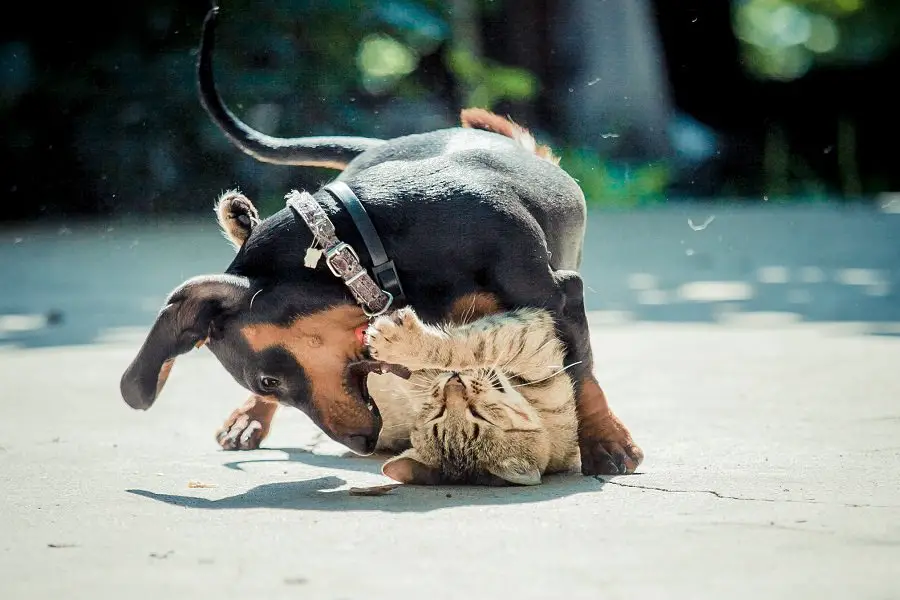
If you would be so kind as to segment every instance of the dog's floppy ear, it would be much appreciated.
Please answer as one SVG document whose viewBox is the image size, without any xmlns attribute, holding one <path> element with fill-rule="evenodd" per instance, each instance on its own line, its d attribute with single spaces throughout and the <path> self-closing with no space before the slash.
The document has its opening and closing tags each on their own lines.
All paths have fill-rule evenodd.
<svg viewBox="0 0 900 600">
<path fill-rule="evenodd" d="M 439 470 L 435 467 L 428 465 L 415 449 L 411 448 L 385 462 L 382 468 L 382 473 L 388 477 L 402 483 L 425 485 L 437 485 L 441 483 Z"/>
<path fill-rule="evenodd" d="M 247 197 L 235 190 L 231 190 L 224 193 L 215 204 L 215 210 L 218 222 L 224 235 L 232 244 L 236 250 L 240 249 L 252 231 L 260 222 L 258 211 Z"/>
<path fill-rule="evenodd" d="M 140 350 L 121 378 L 120 387 L 123 398 L 131 408 L 146 410 L 154 403 L 166 380 L 176 357 L 200 345 L 207 339 L 210 326 L 214 319 L 237 307 L 246 296 L 250 284 L 246 278 L 227 275 L 208 275 L 188 280 L 171 293 Z"/>
</svg>

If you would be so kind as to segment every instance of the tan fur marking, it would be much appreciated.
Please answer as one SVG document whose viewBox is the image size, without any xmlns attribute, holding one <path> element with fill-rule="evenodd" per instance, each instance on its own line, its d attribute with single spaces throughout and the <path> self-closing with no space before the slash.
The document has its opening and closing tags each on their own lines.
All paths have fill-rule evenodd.
<svg viewBox="0 0 900 600">
<path fill-rule="evenodd" d="M 338 170 L 344 170 L 349 163 L 349 161 L 329 161 L 317 160 L 306 163 L 294 163 L 292 164 L 301 165 L 306 164 L 309 166 L 323 168 L 328 168 Z"/>
<path fill-rule="evenodd" d="M 461 297 L 452 304 L 450 312 L 447 319 L 451 323 L 459 325 L 467 324 L 489 314 L 500 312 L 502 308 L 496 295 L 483 292 L 476 292 Z"/>
<path fill-rule="evenodd" d="M 339 435 L 348 432 L 356 431 L 370 423 L 373 417 L 365 407 L 349 396 L 344 388 L 344 373 L 346 364 L 358 356 L 362 347 L 355 334 L 356 329 L 368 321 L 360 307 L 347 305 L 333 308 L 312 315 L 299 318 L 286 327 L 269 324 L 246 325 L 241 331 L 251 348 L 257 352 L 272 346 L 280 346 L 291 353 L 307 374 L 312 388 L 312 402 L 320 425 Z"/>
<path fill-rule="evenodd" d="M 593 375 L 589 374 L 583 377 L 581 391 L 577 399 L 577 409 L 580 428 L 580 443 L 586 450 L 593 444 L 600 444 L 611 454 L 625 454 L 625 465 L 628 473 L 632 473 L 643 460 L 643 451 L 634 442 L 629 431 L 610 408 L 604 392 Z"/>
<path fill-rule="evenodd" d="M 525 128 L 516 123 L 509 118 L 505 118 L 484 109 L 476 108 L 469 108 L 461 110 L 461 123 L 463 127 L 490 131 L 513 139 L 526 149 L 541 158 L 553 164 L 559 164 L 559 158 L 554 155 L 551 148 L 545 145 L 538 145 L 530 132 Z"/>
<path fill-rule="evenodd" d="M 156 396 L 158 397 L 168 378 L 175 361 L 174 357 L 173 359 L 169 359 L 163 362 L 158 377 L 156 391 Z"/>
</svg>

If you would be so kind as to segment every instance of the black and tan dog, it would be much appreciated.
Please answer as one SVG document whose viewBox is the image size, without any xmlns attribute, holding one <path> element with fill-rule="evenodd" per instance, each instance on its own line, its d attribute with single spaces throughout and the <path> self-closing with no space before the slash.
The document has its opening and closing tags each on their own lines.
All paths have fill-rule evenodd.
<svg viewBox="0 0 900 600">
<path fill-rule="evenodd" d="M 463 111 L 463 126 L 388 140 L 338 137 L 283 139 L 269 137 L 245 126 L 225 107 L 214 86 L 212 70 L 214 10 L 206 17 L 198 65 L 202 102 L 213 119 L 240 149 L 267 163 L 342 168 L 339 178 L 363 206 L 377 233 L 403 287 L 390 309 L 410 304 L 425 321 L 455 320 L 520 306 L 544 307 L 554 313 L 577 388 L 583 472 L 590 475 L 633 472 L 644 456 L 612 411 L 593 374 L 593 360 L 579 274 L 586 213 L 584 197 L 576 182 L 558 166 L 547 148 L 536 145 L 527 130 L 482 110 Z M 248 402 L 232 414 L 219 434 L 219 442 L 227 449 L 254 449 L 266 435 L 278 404 L 302 409 L 326 434 L 360 454 L 372 453 L 382 421 L 367 392 L 366 377 L 374 367 L 366 359 L 361 335 L 372 313 L 384 309 L 391 299 L 379 288 L 397 285 L 388 278 L 373 286 L 371 236 L 339 193 L 325 189 L 312 194 L 290 193 L 288 206 L 262 222 L 248 200 L 235 193 L 220 200 L 219 219 L 239 251 L 224 274 L 191 278 L 171 293 L 140 351 L 123 376 L 120 389 L 129 406 L 145 410 L 155 402 L 175 357 L 205 343 L 233 377 L 253 394 Z"/>
</svg>

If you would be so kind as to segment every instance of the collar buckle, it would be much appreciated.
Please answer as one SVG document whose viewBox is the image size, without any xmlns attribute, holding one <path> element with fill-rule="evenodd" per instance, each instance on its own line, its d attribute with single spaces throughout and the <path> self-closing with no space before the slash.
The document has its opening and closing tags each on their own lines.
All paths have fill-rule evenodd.
<svg viewBox="0 0 900 600">
<path fill-rule="evenodd" d="M 339 242 L 325 250 L 325 261 L 330 271 L 338 278 L 346 279 L 346 276 L 353 271 L 348 269 L 348 265 L 360 264 L 358 255 L 354 249 L 349 245 L 343 242 Z M 341 255 L 342 251 L 348 253 L 353 260 L 351 262 L 348 257 Z M 364 273 L 364 270 L 357 275 Z"/>
<path fill-rule="evenodd" d="M 286 196 L 286 203 L 303 221 L 313 234 L 313 244 L 324 250 L 326 264 L 333 275 L 343 281 L 367 317 L 372 318 L 387 312 L 394 302 L 395 296 L 383 288 L 390 279 L 390 274 L 386 279 L 384 271 L 388 268 L 396 275 L 391 260 L 387 265 L 380 264 L 375 267 L 377 282 L 364 268 L 354 248 L 336 237 L 333 224 L 324 211 L 310 194 L 294 191 Z"/>
</svg>

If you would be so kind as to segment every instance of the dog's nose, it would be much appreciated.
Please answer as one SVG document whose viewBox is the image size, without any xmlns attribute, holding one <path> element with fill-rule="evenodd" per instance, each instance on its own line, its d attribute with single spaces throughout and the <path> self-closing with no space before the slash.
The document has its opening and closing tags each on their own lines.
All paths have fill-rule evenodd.
<svg viewBox="0 0 900 600">
<path fill-rule="evenodd" d="M 378 436 L 351 435 L 339 440 L 355 453 L 359 455 L 366 456 L 371 455 L 374 451 L 378 440 Z"/>
</svg>

